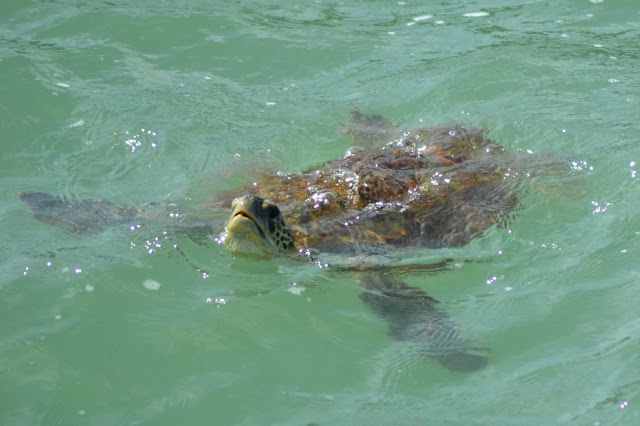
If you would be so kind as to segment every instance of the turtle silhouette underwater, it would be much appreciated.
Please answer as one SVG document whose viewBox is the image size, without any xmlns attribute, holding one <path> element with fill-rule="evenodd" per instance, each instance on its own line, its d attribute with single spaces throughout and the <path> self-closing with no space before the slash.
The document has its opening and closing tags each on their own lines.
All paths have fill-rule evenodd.
<svg viewBox="0 0 640 426">
<path fill-rule="evenodd" d="M 436 306 L 438 302 L 423 290 L 405 283 L 393 273 L 395 268 L 377 260 L 404 250 L 461 246 L 482 235 L 491 227 L 504 225 L 518 205 L 518 174 L 510 169 L 510 156 L 481 130 L 474 127 L 456 124 L 405 131 L 378 115 L 367 115 L 354 110 L 349 124 L 343 126 L 344 132 L 352 137 L 356 145 L 342 158 L 301 173 L 282 173 L 266 176 L 256 182 L 215 199 L 212 205 L 232 204 L 230 218 L 216 241 L 234 253 L 268 257 L 291 253 L 302 253 L 304 257 L 318 259 L 325 255 L 336 255 L 346 260 L 339 270 L 347 273 L 364 288 L 361 298 L 367 307 L 388 323 L 390 336 L 394 339 L 411 343 L 427 358 L 434 358 L 450 370 L 471 371 L 482 369 L 488 363 L 488 349 L 477 347 L 459 335 L 457 324 Z M 87 234 L 120 224 L 128 224 L 144 215 L 144 209 L 103 200 L 65 198 L 44 193 L 20 193 L 20 198 L 29 206 L 37 220 L 62 227 L 76 234 Z M 430 269 L 429 265 L 415 265 L 416 269 Z"/>
</svg>

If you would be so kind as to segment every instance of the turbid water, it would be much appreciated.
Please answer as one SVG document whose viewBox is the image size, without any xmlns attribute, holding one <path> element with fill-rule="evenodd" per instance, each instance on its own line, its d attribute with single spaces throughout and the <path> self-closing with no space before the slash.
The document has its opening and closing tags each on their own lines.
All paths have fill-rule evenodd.
<svg viewBox="0 0 640 426">
<path fill-rule="evenodd" d="M 415 1 L 155 1 L 3 0 L 0 4 L 0 345 L 0 423 L 5 425 L 252 424 L 639 424 L 640 400 L 640 138 L 640 5 L 633 0 L 421 2 Z M 295 262 L 237 258 L 211 240 L 195 241 L 161 224 L 136 228 L 137 222 L 81 238 L 36 221 L 17 195 L 27 190 L 132 203 L 175 201 L 187 210 L 199 207 L 208 197 L 277 171 L 296 172 L 342 156 L 350 143 L 336 128 L 355 108 L 384 115 L 408 128 L 456 121 L 487 128 L 492 138 L 523 158 L 557 157 L 566 167 L 537 173 L 522 198 L 520 210 L 505 228 L 496 228 L 464 247 L 411 253 L 420 263 L 453 258 L 452 267 L 438 274 L 406 273 L 400 278 L 431 293 L 468 339 L 491 350 L 488 367 L 470 374 L 454 373 L 431 360 L 421 359 L 387 336 L 387 326 L 359 301 L 360 288 L 347 276 Z"/>
</svg>

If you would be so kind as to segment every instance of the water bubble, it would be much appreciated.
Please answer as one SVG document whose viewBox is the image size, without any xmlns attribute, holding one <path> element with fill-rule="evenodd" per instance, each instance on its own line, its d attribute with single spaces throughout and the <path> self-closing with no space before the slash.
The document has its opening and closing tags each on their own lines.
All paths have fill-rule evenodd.
<svg viewBox="0 0 640 426">
<path fill-rule="evenodd" d="M 494 282 L 497 281 L 497 276 L 494 276 L 486 280 L 486 284 L 489 285 L 490 285 Z"/>
<path fill-rule="evenodd" d="M 357 146 L 352 146 L 354 147 L 351 147 L 345 152 L 344 157 L 349 157 L 353 156 L 358 153 L 365 151 L 365 149 L 361 147 Z"/>
</svg>

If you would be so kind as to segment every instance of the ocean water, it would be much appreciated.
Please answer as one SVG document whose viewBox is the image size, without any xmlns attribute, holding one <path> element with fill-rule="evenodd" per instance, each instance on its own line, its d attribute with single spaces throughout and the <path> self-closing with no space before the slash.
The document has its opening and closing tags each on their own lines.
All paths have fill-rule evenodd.
<svg viewBox="0 0 640 426">
<path fill-rule="evenodd" d="M 158 1 L 2 0 L 0 8 L 0 425 L 342 424 L 528 424 L 631 425 L 640 423 L 640 125 L 640 5 L 636 0 L 350 1 Z M 342 156 L 351 142 L 337 130 L 352 109 L 381 114 L 409 128 L 455 121 L 486 128 L 493 139 L 535 167 L 537 158 L 555 158 L 564 167 L 538 171 L 508 227 L 494 229 L 463 248 L 435 250 L 414 255 L 430 260 L 454 259 L 453 266 L 437 274 L 407 273 L 399 277 L 434 296 L 465 337 L 490 350 L 489 366 L 474 373 L 453 373 L 432 360 L 421 359 L 387 336 L 387 326 L 359 301 L 360 288 L 349 276 L 294 261 L 237 258 L 210 240 L 199 241 L 171 231 L 171 221 L 136 228 L 134 223 L 82 238 L 36 221 L 17 195 L 26 190 L 131 203 L 174 201 L 185 211 L 198 209 L 209 197 L 278 171 L 297 172 Z"/>
</svg>

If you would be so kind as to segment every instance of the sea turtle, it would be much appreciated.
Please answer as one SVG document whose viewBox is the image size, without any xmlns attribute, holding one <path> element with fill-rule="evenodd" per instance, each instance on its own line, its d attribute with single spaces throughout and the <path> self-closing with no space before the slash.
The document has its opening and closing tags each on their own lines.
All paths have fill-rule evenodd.
<svg viewBox="0 0 640 426">
<path fill-rule="evenodd" d="M 231 202 L 231 216 L 217 242 L 235 253 L 266 257 L 288 253 L 300 253 L 317 261 L 333 253 L 345 260 L 339 269 L 346 270 L 365 290 L 360 297 L 374 313 L 389 323 L 389 333 L 393 338 L 419 345 L 423 354 L 437 359 L 449 369 L 464 371 L 476 370 L 485 366 L 488 360 L 485 349 L 474 347 L 458 336 L 455 324 L 435 306 L 437 302 L 423 290 L 406 284 L 393 275 L 393 266 L 377 260 L 403 249 L 452 247 L 465 244 L 495 225 L 503 224 L 518 203 L 514 175 L 508 167 L 509 159 L 501 146 L 486 137 L 485 132 L 474 127 L 456 124 L 405 131 L 379 115 L 367 115 L 355 110 L 343 132 L 352 136 L 356 145 L 342 158 L 301 173 L 268 175 L 246 187 L 214 199 L 213 206 Z M 84 234 L 118 224 L 129 224 L 143 215 L 145 210 L 101 200 L 76 200 L 40 193 L 23 193 L 19 196 L 33 211 L 36 219 Z"/>
</svg>

